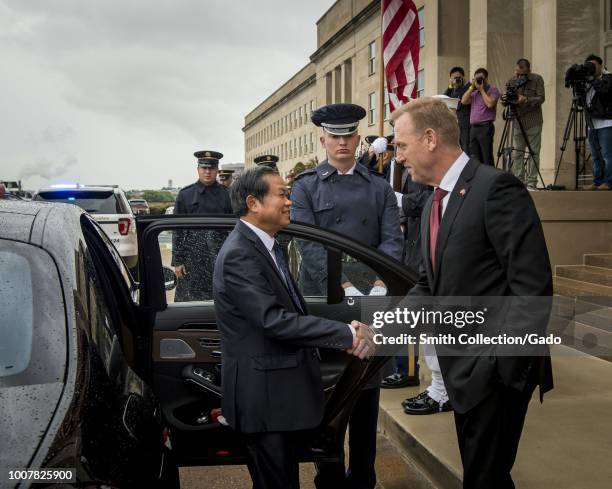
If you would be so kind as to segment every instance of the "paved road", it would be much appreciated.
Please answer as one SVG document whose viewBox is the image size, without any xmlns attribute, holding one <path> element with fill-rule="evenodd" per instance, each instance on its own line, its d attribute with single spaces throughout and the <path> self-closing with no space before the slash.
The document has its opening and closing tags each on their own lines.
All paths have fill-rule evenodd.
<svg viewBox="0 0 612 489">
<path fill-rule="evenodd" d="M 377 473 L 379 481 L 376 489 L 404 489 L 408 487 L 412 489 L 437 489 L 421 473 L 412 462 L 404 458 L 390 442 L 384 436 L 379 435 L 378 440 Z M 251 483 L 248 472 L 245 466 L 218 466 L 220 467 L 181 468 L 181 489 L 247 489 L 251 487 Z M 314 468 L 312 464 L 301 464 L 300 469 L 301 489 L 313 489 Z"/>
</svg>

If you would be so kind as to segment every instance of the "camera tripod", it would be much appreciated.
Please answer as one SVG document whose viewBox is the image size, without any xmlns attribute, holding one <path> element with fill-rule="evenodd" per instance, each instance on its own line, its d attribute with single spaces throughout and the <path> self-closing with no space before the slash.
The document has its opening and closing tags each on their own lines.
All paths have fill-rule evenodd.
<svg viewBox="0 0 612 489">
<path fill-rule="evenodd" d="M 542 175 L 533 155 L 534 153 L 528 139 L 522 122 L 516 111 L 514 104 L 509 103 L 504 110 L 503 117 L 505 122 L 497 153 L 497 158 L 496 167 L 499 168 L 500 158 L 502 159 L 502 169 L 508 172 L 512 172 L 513 162 L 513 153 L 522 153 L 523 157 L 521 162 L 525 167 L 525 179 L 528 178 L 529 158 L 536 169 L 536 170 L 543 187 L 545 187 L 544 181 Z M 516 129 L 517 124 L 528 151 L 522 150 L 518 150 L 514 148 L 514 136 Z"/>
<path fill-rule="evenodd" d="M 595 148 L 600 153 L 599 140 L 594 128 L 591 116 L 584 108 L 586 104 L 586 88 L 582 87 L 582 90 L 578 91 L 574 85 L 572 88 L 572 102 L 564 132 L 562 144 L 560 148 L 561 152 L 557 164 L 555 175 L 554 182 L 551 188 L 565 188 L 556 185 L 564 153 L 566 149 L 570 136 L 572 132 L 575 150 L 575 188 L 579 189 L 579 175 L 586 173 L 586 164 L 588 160 L 586 153 L 586 131 L 593 131 Z"/>
</svg>

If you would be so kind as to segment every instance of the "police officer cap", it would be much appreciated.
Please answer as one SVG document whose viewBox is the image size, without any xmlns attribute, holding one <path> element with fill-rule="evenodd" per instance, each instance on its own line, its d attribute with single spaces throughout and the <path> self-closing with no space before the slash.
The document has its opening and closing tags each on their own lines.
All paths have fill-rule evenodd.
<svg viewBox="0 0 612 489">
<path fill-rule="evenodd" d="M 198 151 L 193 154 L 198 159 L 198 167 L 202 167 L 206 168 L 217 167 L 219 164 L 219 160 L 223 157 L 222 153 L 214 151 Z"/>
<path fill-rule="evenodd" d="M 321 107 L 312 113 L 311 118 L 312 122 L 318 127 L 322 127 L 329 133 L 335 135 L 349 135 L 354 133 L 357 129 L 360 120 L 366 116 L 366 112 L 364 108 L 358 105 L 352 104 L 341 103 L 339 104 L 332 104 Z"/>
<path fill-rule="evenodd" d="M 254 159 L 254 163 L 258 165 L 263 165 L 272 167 L 276 167 L 277 162 L 279 161 L 279 157 L 275 155 L 264 155 L 258 157 Z"/>
<path fill-rule="evenodd" d="M 234 170 L 220 170 L 218 174 L 218 177 L 220 181 L 225 181 L 229 179 L 232 175 L 234 172 Z"/>
</svg>

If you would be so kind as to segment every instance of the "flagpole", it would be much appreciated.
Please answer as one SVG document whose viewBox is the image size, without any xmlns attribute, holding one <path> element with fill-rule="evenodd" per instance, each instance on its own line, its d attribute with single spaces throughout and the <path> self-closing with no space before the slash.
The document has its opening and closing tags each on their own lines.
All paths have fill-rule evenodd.
<svg viewBox="0 0 612 489">
<path fill-rule="evenodd" d="M 384 0 L 380 0 L 380 5 L 380 53 L 379 72 L 380 72 L 379 79 L 379 136 L 384 137 L 384 96 L 385 76 L 384 53 L 383 37 L 384 33 L 383 19 L 384 11 Z M 379 155 L 378 166 L 378 171 L 382 173 L 383 169 L 384 153 Z"/>
</svg>

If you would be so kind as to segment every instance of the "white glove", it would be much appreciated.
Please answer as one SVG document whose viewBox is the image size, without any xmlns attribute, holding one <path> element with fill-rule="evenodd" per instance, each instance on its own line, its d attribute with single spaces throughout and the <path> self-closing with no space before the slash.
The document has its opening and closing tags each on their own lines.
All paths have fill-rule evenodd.
<svg viewBox="0 0 612 489">
<path fill-rule="evenodd" d="M 352 286 L 351 286 L 344 288 L 344 293 L 346 297 L 353 296 L 363 296 L 363 293 L 359 291 L 356 287 Z"/>
<path fill-rule="evenodd" d="M 374 142 L 370 145 L 374 150 L 374 152 L 378 155 L 384 153 L 387 149 L 388 140 L 384 137 L 380 137 L 373 141 Z"/>
<path fill-rule="evenodd" d="M 369 294 L 369 296 L 385 296 L 387 293 L 387 288 L 382 286 L 374 286 L 371 290 Z"/>
<path fill-rule="evenodd" d="M 399 192 L 395 192 L 395 195 L 397 200 L 397 204 L 400 209 L 402 208 L 402 202 L 403 194 Z"/>
</svg>

